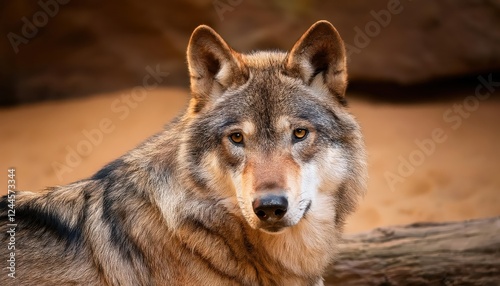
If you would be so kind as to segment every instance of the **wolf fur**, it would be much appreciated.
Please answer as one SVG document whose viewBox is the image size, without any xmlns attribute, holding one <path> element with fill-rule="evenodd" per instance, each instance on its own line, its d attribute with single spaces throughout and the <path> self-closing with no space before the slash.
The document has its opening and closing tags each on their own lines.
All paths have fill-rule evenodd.
<svg viewBox="0 0 500 286">
<path fill-rule="evenodd" d="M 0 285 L 323 285 L 322 275 L 334 258 L 346 216 L 353 211 L 358 197 L 364 193 L 365 167 L 364 146 L 359 126 L 346 108 L 345 93 L 347 82 L 345 49 L 339 34 L 329 22 L 319 20 L 300 38 L 289 52 L 256 52 L 244 55 L 231 49 L 217 33 L 207 26 L 199 26 L 192 34 L 187 51 L 192 97 L 185 113 L 167 125 L 165 129 L 126 154 L 110 163 L 91 177 L 68 185 L 49 188 L 41 192 L 18 192 L 15 205 L 16 231 L 16 280 L 8 277 L 8 268 L 2 267 Z M 282 211 L 283 217 L 267 220 L 259 218 L 254 208 L 255 202 L 267 193 L 278 194 L 289 203 Z M 4 264 L 10 252 L 6 247 L 8 242 L 7 201 L 5 196 L 1 202 L 1 256 Z"/>
</svg>

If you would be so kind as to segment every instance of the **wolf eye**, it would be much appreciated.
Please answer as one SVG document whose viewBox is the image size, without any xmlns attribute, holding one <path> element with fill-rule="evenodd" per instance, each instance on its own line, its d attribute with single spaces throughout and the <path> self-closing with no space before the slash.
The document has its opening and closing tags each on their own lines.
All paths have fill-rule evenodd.
<svg viewBox="0 0 500 286">
<path fill-rule="evenodd" d="M 306 138 L 308 134 L 308 130 L 306 129 L 298 128 L 293 131 L 293 135 L 295 140 L 302 140 Z"/>
<path fill-rule="evenodd" d="M 232 142 L 237 145 L 241 145 L 243 142 L 243 135 L 240 133 L 232 133 L 229 137 Z"/>
</svg>

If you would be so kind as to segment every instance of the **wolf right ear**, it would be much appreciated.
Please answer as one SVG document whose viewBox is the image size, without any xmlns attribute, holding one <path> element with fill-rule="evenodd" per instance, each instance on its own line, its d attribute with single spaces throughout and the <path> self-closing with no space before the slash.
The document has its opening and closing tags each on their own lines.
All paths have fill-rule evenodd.
<svg viewBox="0 0 500 286">
<path fill-rule="evenodd" d="M 286 64 L 289 71 L 294 75 L 301 78 L 307 85 L 313 85 L 318 83 L 326 85 L 330 91 L 337 97 L 341 99 L 344 97 L 345 90 L 347 86 L 347 78 L 345 48 L 342 40 L 339 34 L 332 24 L 327 21 L 318 21 L 309 28 L 295 44 L 289 53 Z M 323 76 L 317 79 L 318 74 Z"/>
<path fill-rule="evenodd" d="M 188 66 L 190 75 L 191 89 L 194 99 L 196 100 L 197 110 L 200 110 L 205 104 L 231 86 L 237 84 L 243 84 L 246 80 L 248 76 L 246 70 L 239 57 L 240 55 L 232 50 L 222 38 L 211 28 L 205 25 L 200 25 L 192 33 L 188 46 L 187 53 Z"/>
</svg>

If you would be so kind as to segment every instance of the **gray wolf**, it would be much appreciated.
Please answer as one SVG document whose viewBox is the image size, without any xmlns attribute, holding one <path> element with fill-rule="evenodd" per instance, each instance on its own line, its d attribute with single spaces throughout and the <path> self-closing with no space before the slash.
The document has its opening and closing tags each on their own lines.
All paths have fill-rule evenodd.
<svg viewBox="0 0 500 286">
<path fill-rule="evenodd" d="M 322 275 L 334 258 L 346 216 L 354 210 L 357 199 L 364 193 L 365 164 L 364 145 L 358 124 L 346 108 L 345 91 L 347 83 L 345 48 L 339 34 L 329 22 L 321 21 L 316 23 L 299 39 L 288 53 L 262 51 L 246 54 L 236 52 L 210 27 L 200 26 L 192 33 L 187 51 L 192 98 L 184 113 L 139 146 L 106 166 L 91 177 L 68 185 L 49 188 L 40 193 L 18 192 L 15 201 L 15 279 L 8 277 L 8 269 L 2 268 L 1 284 L 36 285 L 323 285 Z M 6 246 L 9 240 L 7 220 L 8 200 L 4 197 L 1 203 L 1 253 L 4 263 L 10 252 Z"/>
</svg>

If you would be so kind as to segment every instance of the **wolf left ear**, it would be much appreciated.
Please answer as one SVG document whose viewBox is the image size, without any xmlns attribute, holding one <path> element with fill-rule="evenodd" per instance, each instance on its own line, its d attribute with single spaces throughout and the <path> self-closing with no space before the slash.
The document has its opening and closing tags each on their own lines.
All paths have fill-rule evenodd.
<svg viewBox="0 0 500 286">
<path fill-rule="evenodd" d="M 205 104 L 228 88 L 234 84 L 241 84 L 245 82 L 247 77 L 245 72 L 245 68 L 239 59 L 239 54 L 233 51 L 221 37 L 211 28 L 205 25 L 201 25 L 194 30 L 189 41 L 187 52 L 188 67 L 189 69 L 192 93 L 196 102 L 197 110 L 201 109 Z"/>
<path fill-rule="evenodd" d="M 286 64 L 288 69 L 292 74 L 301 78 L 307 85 L 315 85 L 319 79 L 336 97 L 343 98 L 347 84 L 347 78 L 345 48 L 342 40 L 339 34 L 332 24 L 327 21 L 318 21 L 309 28 L 295 44 L 289 53 Z M 317 75 L 322 75 L 322 78 L 318 78 Z"/>
</svg>

